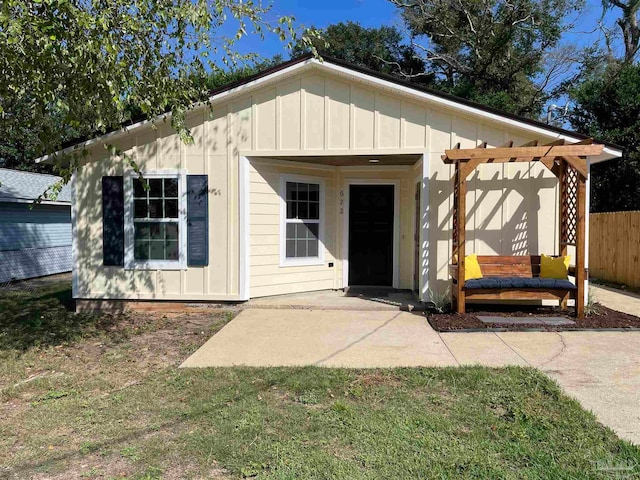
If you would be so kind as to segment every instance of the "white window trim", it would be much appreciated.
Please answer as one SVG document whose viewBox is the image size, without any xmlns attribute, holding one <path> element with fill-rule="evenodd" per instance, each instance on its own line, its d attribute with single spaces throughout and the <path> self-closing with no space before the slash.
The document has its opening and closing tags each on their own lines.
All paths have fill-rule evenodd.
<svg viewBox="0 0 640 480">
<path fill-rule="evenodd" d="M 183 169 L 168 169 L 164 170 L 154 170 L 141 172 L 144 178 L 178 178 L 179 242 L 179 260 L 158 260 L 140 261 L 134 259 L 134 221 L 133 180 L 139 176 L 135 171 L 127 172 L 124 178 L 124 199 L 125 203 L 124 222 L 125 229 L 124 233 L 125 247 L 125 269 L 130 270 L 187 270 L 187 214 L 186 187 L 187 171 Z"/>
<path fill-rule="evenodd" d="M 324 242 L 325 220 L 325 178 L 302 175 L 282 174 L 280 184 L 280 267 L 321 265 L 324 264 L 325 247 Z M 286 227 L 287 223 L 286 212 L 286 182 L 314 183 L 319 185 L 319 228 L 318 232 L 319 236 L 318 257 L 294 258 L 286 258 Z"/>
</svg>

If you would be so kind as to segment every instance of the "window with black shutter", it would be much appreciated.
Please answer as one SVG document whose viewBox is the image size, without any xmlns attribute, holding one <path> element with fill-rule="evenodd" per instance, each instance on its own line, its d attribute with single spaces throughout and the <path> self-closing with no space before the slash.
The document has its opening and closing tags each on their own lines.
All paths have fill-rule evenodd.
<svg viewBox="0 0 640 480">
<path fill-rule="evenodd" d="M 184 269 L 187 265 L 187 193 L 186 185 L 187 175 L 182 171 L 168 172 L 152 172 L 142 172 L 142 175 L 131 174 L 125 178 L 125 267 L 132 269 L 147 269 L 170 270 Z"/>
</svg>

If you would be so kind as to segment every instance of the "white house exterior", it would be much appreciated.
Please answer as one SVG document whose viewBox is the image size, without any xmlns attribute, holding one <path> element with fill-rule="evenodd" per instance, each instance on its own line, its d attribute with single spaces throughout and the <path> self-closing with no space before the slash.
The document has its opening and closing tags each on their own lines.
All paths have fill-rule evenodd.
<svg viewBox="0 0 640 480">
<path fill-rule="evenodd" d="M 137 299 L 185 301 L 241 301 L 256 297 L 370 284 L 417 290 L 425 301 L 431 291 L 444 291 L 449 283 L 452 202 L 451 167 L 442 163 L 441 154 L 458 143 L 464 148 L 480 145 L 498 146 L 512 140 L 517 144 L 537 139 L 579 141 L 585 136 L 492 110 L 333 60 L 304 56 L 214 93 L 208 105 L 195 108 L 188 118 L 195 142 L 186 146 L 165 121 L 143 122 L 69 148 L 87 148 L 90 153 L 74 178 L 74 296 L 78 299 Z M 535 164 L 484 165 L 469 179 L 467 253 L 514 255 L 558 252 L 558 181 L 544 166 Z M 148 192 L 136 184 L 136 177 L 121 159 L 110 157 L 103 144 L 113 144 L 134 158 L 152 184 Z M 617 148 L 607 145 L 598 162 L 622 155 Z"/>
</svg>

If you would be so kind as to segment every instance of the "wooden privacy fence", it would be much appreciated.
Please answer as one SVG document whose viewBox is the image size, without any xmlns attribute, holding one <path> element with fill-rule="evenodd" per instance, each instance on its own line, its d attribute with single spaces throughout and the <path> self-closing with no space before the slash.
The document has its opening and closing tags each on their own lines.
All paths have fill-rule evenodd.
<svg viewBox="0 0 640 480">
<path fill-rule="evenodd" d="M 636 287 L 640 287 L 640 211 L 597 213 L 590 214 L 589 235 L 589 271 L 591 277 Z"/>
</svg>

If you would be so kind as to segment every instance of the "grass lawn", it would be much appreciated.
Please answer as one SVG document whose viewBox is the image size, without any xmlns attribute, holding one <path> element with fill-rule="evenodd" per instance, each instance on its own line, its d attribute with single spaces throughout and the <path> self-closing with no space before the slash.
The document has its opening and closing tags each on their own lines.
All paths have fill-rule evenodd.
<svg viewBox="0 0 640 480">
<path fill-rule="evenodd" d="M 432 478 L 615 478 L 603 468 L 614 465 L 629 467 L 640 463 L 640 449 L 620 440 L 573 401 L 562 394 L 557 385 L 533 369 L 513 368 L 500 369 L 474 368 L 359 370 L 312 368 L 241 368 L 181 370 L 176 366 L 233 316 L 224 311 L 172 316 L 127 315 L 114 317 L 76 316 L 68 312 L 68 283 L 58 283 L 32 292 L 0 293 L 0 385 L 1 391 L 0 442 L 0 478 L 235 478 L 248 477 L 282 479 L 315 478 L 375 479 Z"/>
</svg>

